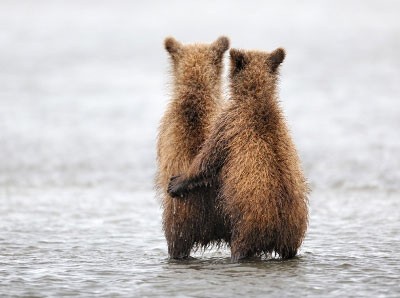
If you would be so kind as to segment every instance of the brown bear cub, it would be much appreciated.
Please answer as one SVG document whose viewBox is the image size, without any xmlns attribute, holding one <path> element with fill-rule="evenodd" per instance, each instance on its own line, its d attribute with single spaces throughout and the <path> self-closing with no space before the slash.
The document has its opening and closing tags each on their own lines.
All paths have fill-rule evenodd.
<svg viewBox="0 0 400 298">
<path fill-rule="evenodd" d="M 230 78 L 231 82 L 231 100 L 216 120 L 209 137 L 187 171 L 180 176 L 172 177 L 168 189 L 169 194 L 174 197 L 185 197 L 194 193 L 201 193 L 211 186 L 216 187 L 219 195 L 218 202 L 225 218 L 229 220 L 231 255 L 231 260 L 235 262 L 245 257 L 276 254 L 284 259 L 295 257 L 304 237 L 308 223 L 308 188 L 295 147 L 290 136 L 277 96 L 278 69 L 285 56 L 285 51 L 279 48 L 271 53 L 238 50 L 234 49 L 230 50 L 231 64 Z M 181 200 L 196 204 L 193 200 Z"/>
<path fill-rule="evenodd" d="M 206 247 L 211 244 L 218 244 L 225 238 L 220 227 L 224 221 L 219 219 L 215 205 L 216 194 L 215 189 L 209 188 L 200 194 L 189 194 L 190 201 L 172 199 L 166 191 L 170 177 L 186 171 L 194 158 L 198 153 L 203 143 L 209 135 L 211 127 L 222 107 L 222 94 L 221 79 L 223 68 L 223 56 L 229 47 L 229 38 L 221 37 L 211 44 L 195 44 L 183 45 L 171 37 L 165 39 L 164 45 L 170 56 L 172 65 L 172 99 L 160 123 L 157 147 L 157 165 L 156 188 L 162 200 L 163 214 L 163 228 L 168 246 L 168 253 L 171 258 L 188 258 L 192 248 L 201 247 Z"/>
</svg>

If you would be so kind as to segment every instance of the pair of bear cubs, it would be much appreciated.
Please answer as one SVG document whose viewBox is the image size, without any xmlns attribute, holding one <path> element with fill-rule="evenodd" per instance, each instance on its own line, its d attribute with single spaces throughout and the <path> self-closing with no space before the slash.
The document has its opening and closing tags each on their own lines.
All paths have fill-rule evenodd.
<svg viewBox="0 0 400 298">
<path fill-rule="evenodd" d="M 187 258 L 193 248 L 205 248 L 211 245 L 228 245 L 231 249 L 231 261 L 235 262 L 248 257 L 275 254 L 284 259 L 294 257 L 304 238 L 308 222 L 308 188 L 295 147 L 288 131 L 277 97 L 277 86 L 279 66 L 285 57 L 285 51 L 279 48 L 270 53 L 230 49 L 230 101 L 223 101 L 221 78 L 223 66 L 223 56 L 229 47 L 229 39 L 223 36 L 210 44 L 195 44 L 183 45 L 171 37 L 165 39 L 164 45 L 171 58 L 173 83 L 172 98 L 160 124 L 157 151 L 158 168 L 156 186 L 162 198 L 163 216 L 163 229 L 167 240 L 169 256 L 174 259 Z"/>
</svg>

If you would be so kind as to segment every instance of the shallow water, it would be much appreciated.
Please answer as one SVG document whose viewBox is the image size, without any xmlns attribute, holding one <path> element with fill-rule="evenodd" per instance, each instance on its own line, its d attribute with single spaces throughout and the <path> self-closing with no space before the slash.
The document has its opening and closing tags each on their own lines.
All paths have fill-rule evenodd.
<svg viewBox="0 0 400 298">
<path fill-rule="evenodd" d="M 324 6 L 318 2 L 254 2 L 256 9 L 240 2 L 189 4 L 156 2 L 152 5 L 129 1 L 100 1 L 41 1 L 2 1 L 0 5 L 0 296 L 149 296 L 154 297 L 307 296 L 318 297 L 367 296 L 398 297 L 400 293 L 400 211 L 400 84 L 400 23 L 398 19 L 398 3 L 389 1 L 340 1 Z M 282 104 L 313 191 L 310 198 L 310 227 L 298 257 L 289 261 L 255 259 L 239 264 L 230 264 L 228 249 L 193 253 L 193 259 L 179 262 L 168 260 L 166 244 L 161 228 L 161 211 L 153 189 L 156 129 L 168 98 L 167 57 L 162 47 L 162 39 L 170 34 L 183 41 L 214 40 L 222 33 L 231 36 L 232 46 L 268 49 L 285 45 L 288 55 L 283 65 L 280 87 Z"/>
<path fill-rule="evenodd" d="M 400 248 L 398 219 L 399 200 L 395 194 L 386 194 L 367 191 L 316 193 L 312 196 L 310 229 L 299 256 L 289 261 L 255 259 L 239 264 L 230 264 L 229 252 L 225 249 L 194 254 L 194 259 L 183 261 L 171 261 L 167 259 L 165 240 L 160 229 L 160 211 L 151 192 L 119 192 L 106 190 L 102 192 L 92 189 L 29 189 L 22 193 L 11 192 L 1 198 L 0 216 L 1 232 L 0 244 L 2 248 L 0 259 L 1 291 L 3 295 L 52 296 L 68 295 L 139 296 L 206 296 L 225 297 L 241 295 L 306 295 L 318 297 L 322 295 L 343 296 L 397 296 L 400 290 L 398 252 Z"/>
</svg>

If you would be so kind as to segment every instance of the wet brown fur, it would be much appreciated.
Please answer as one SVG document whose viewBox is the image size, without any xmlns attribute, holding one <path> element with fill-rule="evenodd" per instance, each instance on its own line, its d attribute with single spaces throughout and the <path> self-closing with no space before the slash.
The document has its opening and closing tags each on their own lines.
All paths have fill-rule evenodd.
<svg viewBox="0 0 400 298">
<path fill-rule="evenodd" d="M 198 153 L 202 144 L 209 134 L 211 126 L 222 106 L 221 78 L 223 67 L 223 55 L 229 47 L 229 40 L 225 37 L 220 37 L 212 44 L 195 44 L 183 45 L 171 37 L 165 39 L 164 45 L 170 55 L 172 68 L 172 98 L 160 123 L 157 150 L 157 166 L 156 187 L 161 198 L 163 210 L 163 227 L 168 246 L 168 250 L 170 258 L 183 258 L 188 257 L 192 248 L 197 247 L 206 247 L 211 244 L 220 242 L 224 236 L 219 233 L 218 225 L 223 225 L 223 221 L 217 219 L 214 200 L 216 196 L 215 190 L 210 188 L 199 194 L 191 194 L 187 200 L 179 200 L 171 198 L 166 191 L 170 177 L 186 171 L 193 159 Z"/>
<path fill-rule="evenodd" d="M 209 137 L 186 173 L 171 180 L 168 191 L 172 196 L 185 196 L 191 193 L 200 193 L 211 185 L 218 188 L 220 206 L 232 233 L 230 241 L 232 261 L 252 256 L 277 254 L 284 259 L 295 257 L 304 237 L 308 222 L 308 188 L 295 147 L 290 136 L 277 96 L 278 69 L 285 56 L 284 49 L 278 49 L 271 53 L 230 49 L 231 65 L 230 77 L 231 99 L 216 121 Z"/>
</svg>

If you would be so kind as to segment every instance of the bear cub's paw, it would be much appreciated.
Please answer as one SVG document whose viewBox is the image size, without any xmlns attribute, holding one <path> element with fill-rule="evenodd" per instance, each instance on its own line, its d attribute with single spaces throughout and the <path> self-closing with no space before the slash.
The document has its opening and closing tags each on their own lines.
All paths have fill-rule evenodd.
<svg viewBox="0 0 400 298">
<path fill-rule="evenodd" d="M 174 198 L 182 198 L 186 195 L 185 184 L 183 180 L 179 179 L 181 176 L 181 175 L 171 176 L 168 186 L 167 191 L 170 196 Z"/>
</svg>

